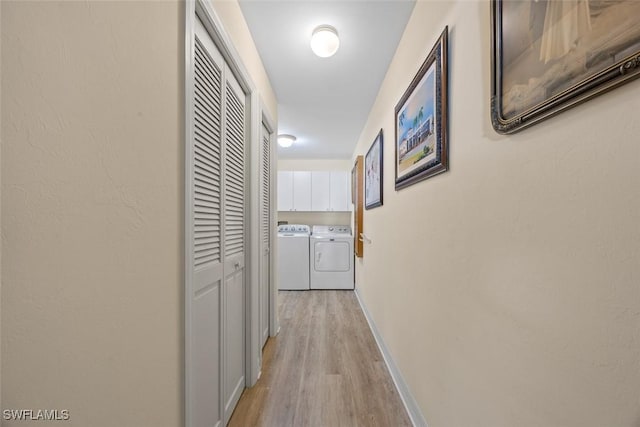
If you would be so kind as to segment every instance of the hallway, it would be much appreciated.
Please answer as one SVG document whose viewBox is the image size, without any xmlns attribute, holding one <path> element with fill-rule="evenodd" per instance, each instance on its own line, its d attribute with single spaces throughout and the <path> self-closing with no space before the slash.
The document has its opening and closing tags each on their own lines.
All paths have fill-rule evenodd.
<svg viewBox="0 0 640 427">
<path fill-rule="evenodd" d="M 245 390 L 228 425 L 237 427 L 248 426 L 368 426 L 411 426 L 408 417 L 354 293 L 349 291 L 280 291 L 279 296 L 279 311 L 281 330 L 277 337 L 269 339 L 265 347 L 262 376 L 254 387 Z"/>
<path fill-rule="evenodd" d="M 640 427 L 640 119 L 640 28 L 629 13 L 633 0 L 589 2 L 592 32 L 564 57 L 545 62 L 539 55 L 547 12 L 564 2 L 383 0 L 338 1 L 212 0 L 120 1 L 28 1 L 0 0 L 0 397 L 1 427 L 54 426 L 73 427 L 350 426 L 539 427 Z M 355 292 L 349 291 L 280 292 L 278 225 L 352 226 L 353 244 L 362 248 L 352 262 Z M 448 169 L 435 168 L 429 157 L 407 164 L 408 136 L 432 125 Z M 320 58 L 311 49 L 311 39 L 325 26 L 335 29 L 341 44 L 334 56 Z M 612 63 L 579 86 L 571 64 L 595 67 L 605 58 Z M 301 258 L 324 264 L 330 257 L 313 258 L 310 244 L 297 250 Z M 68 421 L 51 423 L 21 418 L 68 414 Z M 590 53 L 583 49 L 602 34 L 612 39 Z M 506 100 L 528 111 L 521 117 L 499 101 Z M 288 147 L 277 144 L 279 135 L 295 136 Z M 539 102 L 568 83 L 567 92 Z M 383 353 L 368 328 L 370 320 Z"/>
</svg>

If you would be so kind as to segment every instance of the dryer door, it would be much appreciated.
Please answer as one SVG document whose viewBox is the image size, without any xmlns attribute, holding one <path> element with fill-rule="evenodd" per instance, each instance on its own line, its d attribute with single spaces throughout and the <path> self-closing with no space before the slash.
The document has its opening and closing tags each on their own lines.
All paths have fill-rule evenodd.
<svg viewBox="0 0 640 427">
<path fill-rule="evenodd" d="M 320 272 L 345 272 L 350 270 L 350 263 L 351 251 L 349 242 L 343 241 L 318 241 L 314 243 L 314 252 L 315 256 L 314 263 L 314 270 Z"/>
</svg>

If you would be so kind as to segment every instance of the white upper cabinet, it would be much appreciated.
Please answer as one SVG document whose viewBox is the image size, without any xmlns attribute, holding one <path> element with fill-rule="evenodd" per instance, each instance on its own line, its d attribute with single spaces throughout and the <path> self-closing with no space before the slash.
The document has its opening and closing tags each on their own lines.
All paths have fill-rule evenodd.
<svg viewBox="0 0 640 427">
<path fill-rule="evenodd" d="M 307 171 L 278 171 L 278 181 L 277 185 L 278 191 L 278 211 L 311 211 L 311 172 Z"/>
<path fill-rule="evenodd" d="M 333 171 L 332 170 L 330 180 L 331 205 L 330 207 L 332 211 L 350 211 L 350 177 L 348 172 L 342 171 Z"/>
<path fill-rule="evenodd" d="M 293 171 L 293 211 L 311 211 L 311 172 L 307 171 Z"/>
<path fill-rule="evenodd" d="M 350 211 L 350 206 L 349 173 L 345 171 L 314 171 L 312 174 L 312 211 Z"/>
<path fill-rule="evenodd" d="M 331 177 L 332 173 L 328 171 L 311 171 L 312 195 L 312 211 L 331 211 Z"/>
<path fill-rule="evenodd" d="M 293 171 L 279 171 L 277 175 L 277 192 L 278 190 L 277 199 L 277 209 L 280 211 L 289 211 L 293 210 Z"/>
<path fill-rule="evenodd" d="M 341 211 L 351 211 L 350 173 L 345 171 L 278 171 L 278 211 L 313 211 L 318 212 Z"/>
</svg>

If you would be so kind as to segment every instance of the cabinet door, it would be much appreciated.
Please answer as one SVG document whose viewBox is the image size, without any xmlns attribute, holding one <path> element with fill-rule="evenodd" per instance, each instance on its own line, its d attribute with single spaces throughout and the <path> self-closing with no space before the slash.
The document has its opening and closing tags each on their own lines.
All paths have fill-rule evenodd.
<svg viewBox="0 0 640 427">
<path fill-rule="evenodd" d="M 278 177 L 277 188 L 278 192 L 277 199 L 277 207 L 278 211 L 288 211 L 293 210 L 293 172 L 289 171 L 279 171 L 277 175 Z"/>
<path fill-rule="evenodd" d="M 293 171 L 293 210 L 298 211 L 311 211 L 311 172 L 307 171 Z"/>
<path fill-rule="evenodd" d="M 311 174 L 311 192 L 312 196 L 311 209 L 313 211 L 327 211 L 331 210 L 331 199 L 330 195 L 331 181 L 331 172 L 325 171 L 313 171 Z"/>
<path fill-rule="evenodd" d="M 245 150 L 246 136 L 245 121 L 246 107 L 245 102 L 246 96 L 232 74 L 225 68 L 224 141 L 224 228 L 224 245 L 223 332 L 224 354 L 222 366 L 223 379 L 224 417 L 223 425 L 226 425 L 245 387 L 245 282 L 245 233 L 247 215 L 245 211 L 246 189 L 245 185 L 246 177 Z"/>
<path fill-rule="evenodd" d="M 262 125 L 261 142 L 261 156 L 260 223 L 259 230 L 260 236 L 259 289 L 259 294 L 261 347 L 264 347 L 269 335 L 270 301 L 270 272 L 271 250 L 272 219 L 271 210 L 272 206 L 271 195 L 271 178 L 272 172 L 271 163 L 271 158 L 273 135 L 263 121 Z"/>
<path fill-rule="evenodd" d="M 349 185 L 349 176 L 347 172 L 339 171 L 332 171 L 330 174 L 330 203 L 332 211 L 349 211 L 350 204 Z"/>
<path fill-rule="evenodd" d="M 185 352 L 187 364 L 185 371 L 186 385 L 190 398 L 187 410 L 188 427 L 205 425 L 214 426 L 223 424 L 223 414 L 221 402 L 221 353 L 223 349 L 221 324 L 223 268 L 222 241 L 222 189 L 223 185 L 222 150 L 223 100 L 222 96 L 224 61 L 200 20 L 196 19 L 194 55 L 193 115 L 190 126 L 193 131 L 188 148 L 188 213 L 186 217 L 189 231 L 186 244 L 189 249 L 186 266 L 189 279 L 186 284 L 187 312 L 186 333 L 188 337 Z"/>
</svg>

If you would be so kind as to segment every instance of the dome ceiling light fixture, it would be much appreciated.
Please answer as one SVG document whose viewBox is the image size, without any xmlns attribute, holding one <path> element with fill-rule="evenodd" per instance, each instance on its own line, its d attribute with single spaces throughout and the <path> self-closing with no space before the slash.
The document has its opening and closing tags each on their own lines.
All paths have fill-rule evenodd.
<svg viewBox="0 0 640 427">
<path fill-rule="evenodd" d="M 291 147 L 296 140 L 296 137 L 292 135 L 286 134 L 282 134 L 278 135 L 278 143 L 281 147 L 286 148 Z"/>
<path fill-rule="evenodd" d="M 340 42 L 336 29 L 329 25 L 320 25 L 313 30 L 310 44 L 312 51 L 318 56 L 324 58 L 329 57 L 335 54 L 339 48 Z"/>
</svg>

